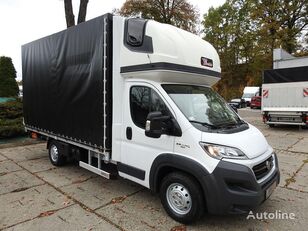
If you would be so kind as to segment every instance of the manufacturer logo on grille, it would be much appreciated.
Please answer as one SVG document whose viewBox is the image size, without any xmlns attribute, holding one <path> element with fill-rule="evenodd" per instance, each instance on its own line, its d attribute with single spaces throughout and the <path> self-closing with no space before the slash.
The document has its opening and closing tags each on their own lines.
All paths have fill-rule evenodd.
<svg viewBox="0 0 308 231">
<path fill-rule="evenodd" d="M 270 170 L 272 166 L 270 161 L 266 161 L 266 164 L 265 162 L 267 170 Z"/>
</svg>

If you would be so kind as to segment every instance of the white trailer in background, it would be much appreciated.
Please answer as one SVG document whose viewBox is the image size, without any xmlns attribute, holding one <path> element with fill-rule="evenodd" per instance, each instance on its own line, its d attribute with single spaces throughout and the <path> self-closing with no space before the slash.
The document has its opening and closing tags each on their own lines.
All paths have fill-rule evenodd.
<svg viewBox="0 0 308 231">
<path fill-rule="evenodd" d="M 263 121 L 271 127 L 277 124 L 297 125 L 308 126 L 308 57 L 304 57 L 296 58 L 281 49 L 274 49 L 274 55 L 273 70 L 267 70 L 263 72 L 262 99 L 262 107 Z"/>
</svg>

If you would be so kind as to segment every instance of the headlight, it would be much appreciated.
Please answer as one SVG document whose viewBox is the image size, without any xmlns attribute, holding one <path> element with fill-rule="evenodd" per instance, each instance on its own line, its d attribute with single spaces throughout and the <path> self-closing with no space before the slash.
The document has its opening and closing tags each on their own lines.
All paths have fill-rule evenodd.
<svg viewBox="0 0 308 231">
<path fill-rule="evenodd" d="M 225 146 L 213 144 L 206 143 L 200 142 L 201 147 L 203 148 L 208 155 L 217 159 L 227 158 L 232 159 L 247 159 L 247 157 L 243 152 L 236 148 Z"/>
</svg>

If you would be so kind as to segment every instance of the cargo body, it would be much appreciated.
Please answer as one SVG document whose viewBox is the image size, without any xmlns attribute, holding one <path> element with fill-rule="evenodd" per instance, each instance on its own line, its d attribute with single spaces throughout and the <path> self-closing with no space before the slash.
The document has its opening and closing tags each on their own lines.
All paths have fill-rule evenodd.
<svg viewBox="0 0 308 231">
<path fill-rule="evenodd" d="M 26 126 L 53 136 L 60 137 L 69 141 L 75 142 L 101 150 L 111 150 L 112 90 L 112 23 L 111 16 L 107 15 L 88 22 L 27 44 L 22 47 L 23 90 L 24 94 L 23 102 L 24 104 L 24 119 Z"/>
<path fill-rule="evenodd" d="M 204 211 L 215 214 L 244 213 L 259 205 L 269 197 L 280 180 L 277 156 L 259 130 L 241 119 L 225 101 L 211 88 L 220 78 L 221 72 L 219 56 L 213 46 L 199 37 L 173 26 L 143 19 L 128 19 L 108 14 L 22 46 L 25 126 L 31 136 L 46 139 L 50 162 L 57 166 L 63 165 L 72 159 L 77 160 L 80 166 L 109 179 L 116 177 L 122 177 L 135 182 L 159 194 L 163 207 L 172 218 L 183 223 L 190 223 L 200 218 Z"/>
</svg>

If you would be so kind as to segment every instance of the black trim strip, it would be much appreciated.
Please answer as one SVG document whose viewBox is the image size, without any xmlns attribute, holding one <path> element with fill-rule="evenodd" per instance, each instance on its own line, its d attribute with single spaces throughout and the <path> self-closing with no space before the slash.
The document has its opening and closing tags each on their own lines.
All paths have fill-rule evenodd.
<svg viewBox="0 0 308 231">
<path fill-rule="evenodd" d="M 189 66 L 171 63 L 161 62 L 156 62 L 158 63 L 153 63 L 137 65 L 127 66 L 121 67 L 121 73 L 125 73 L 142 71 L 157 70 L 167 70 L 185 72 L 196 74 L 207 75 L 220 78 L 222 73 L 211 70 L 200 68 Z"/>
<path fill-rule="evenodd" d="M 136 168 L 132 166 L 121 163 L 118 163 L 117 166 L 118 166 L 118 170 L 119 172 L 123 172 L 124 173 L 137 178 L 141 180 L 144 180 L 145 178 L 145 171 L 141 169 Z"/>
</svg>

